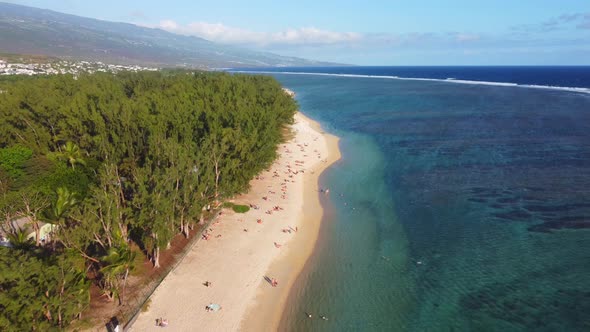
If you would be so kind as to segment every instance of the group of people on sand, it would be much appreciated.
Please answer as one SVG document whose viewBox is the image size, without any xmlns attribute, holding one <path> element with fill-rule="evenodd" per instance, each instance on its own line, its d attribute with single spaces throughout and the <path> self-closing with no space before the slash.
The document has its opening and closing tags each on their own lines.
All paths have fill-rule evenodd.
<svg viewBox="0 0 590 332">
<path fill-rule="evenodd" d="M 160 317 L 159 319 L 156 319 L 156 325 L 160 327 L 167 327 L 168 325 L 168 320 L 165 318 Z"/>
<path fill-rule="evenodd" d="M 279 211 L 284 209 L 283 208 L 279 206 L 275 206 L 271 209 L 273 210 L 267 210 L 266 213 L 267 214 L 271 215 L 273 212 Z"/>
<path fill-rule="evenodd" d="M 282 229 L 282 232 L 285 233 L 298 232 L 298 228 L 297 226 L 293 229 L 290 225 L 289 228 L 286 228 Z"/>
<path fill-rule="evenodd" d="M 211 303 L 212 304 L 207 305 L 205 308 L 207 312 L 213 312 L 221 310 L 223 308 L 220 305 Z"/>
</svg>

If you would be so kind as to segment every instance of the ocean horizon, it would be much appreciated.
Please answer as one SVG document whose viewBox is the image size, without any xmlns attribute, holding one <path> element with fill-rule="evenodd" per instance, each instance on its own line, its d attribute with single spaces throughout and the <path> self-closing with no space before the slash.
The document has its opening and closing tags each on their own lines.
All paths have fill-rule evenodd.
<svg viewBox="0 0 590 332">
<path fill-rule="evenodd" d="M 294 91 L 303 113 L 320 122 L 325 130 L 341 137 L 342 159 L 323 174 L 320 186 L 331 190 L 324 202 L 326 212 L 316 249 L 292 290 L 279 329 L 289 331 L 578 331 L 590 328 L 590 286 L 586 280 L 589 274 L 590 178 L 590 67 L 328 67 L 287 69 L 259 70 L 278 79 L 286 87 Z M 307 318 L 306 312 L 325 316 L 327 320 Z"/>
<path fill-rule="evenodd" d="M 388 79 L 443 82 L 462 84 L 475 84 L 559 90 L 590 93 L 590 66 L 518 66 L 513 66 L 344 66 L 322 67 L 282 67 L 229 69 L 231 72 L 301 75 Z"/>
</svg>

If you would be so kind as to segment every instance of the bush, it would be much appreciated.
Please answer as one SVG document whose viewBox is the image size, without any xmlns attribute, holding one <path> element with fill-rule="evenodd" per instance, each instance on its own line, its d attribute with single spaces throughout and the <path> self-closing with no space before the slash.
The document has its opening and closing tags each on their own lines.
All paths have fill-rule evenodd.
<svg viewBox="0 0 590 332">
<path fill-rule="evenodd" d="M 151 303 L 151 298 L 150 298 L 142 305 L 141 310 L 142 314 L 143 313 L 148 311 L 150 307 Z"/>
<path fill-rule="evenodd" d="M 250 209 L 250 207 L 246 205 L 241 205 L 235 204 L 231 202 L 224 202 L 222 206 L 225 208 L 231 208 L 234 212 L 239 213 L 245 213 L 249 211 Z"/>
<path fill-rule="evenodd" d="M 250 209 L 250 207 L 246 205 L 240 205 L 234 204 L 232 208 L 234 212 L 239 213 L 245 213 L 249 211 Z"/>
</svg>

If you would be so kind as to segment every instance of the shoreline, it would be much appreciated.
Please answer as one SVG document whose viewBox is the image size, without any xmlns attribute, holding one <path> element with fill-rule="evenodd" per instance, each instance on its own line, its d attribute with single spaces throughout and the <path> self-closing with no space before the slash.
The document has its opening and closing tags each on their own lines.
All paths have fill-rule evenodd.
<svg viewBox="0 0 590 332">
<path fill-rule="evenodd" d="M 260 207 L 242 215 L 227 209 L 211 224 L 209 240 L 199 240 L 175 270 L 167 276 L 149 300 L 149 307 L 141 312 L 129 331 L 158 331 L 155 321 L 159 318 L 166 318 L 169 322 L 168 328 L 175 331 L 191 331 L 196 329 L 211 331 L 227 331 L 231 330 L 252 331 L 274 329 L 278 326 L 291 288 L 312 252 L 318 237 L 323 211 L 320 203 L 319 178 L 322 172 L 340 158 L 337 137 L 323 132 L 319 124 L 298 112 L 294 117 L 295 123 L 291 126 L 293 137 L 278 147 L 279 157 L 268 170 L 264 171 L 252 181 L 250 191 L 231 200 L 238 204 L 249 204 Z M 204 307 L 211 303 L 222 305 L 222 310 L 215 312 L 207 312 Z M 272 287 L 267 280 L 275 277 L 279 283 L 277 287 Z M 213 284 L 208 287 L 204 285 L 207 280 Z"/>
<path fill-rule="evenodd" d="M 286 279 L 286 286 L 277 292 L 266 292 L 261 288 L 246 314 L 240 326 L 240 331 L 262 331 L 267 330 L 276 331 L 280 323 L 289 296 L 293 286 L 303 269 L 307 261 L 312 254 L 319 236 L 321 222 L 324 215 L 324 211 L 320 201 L 319 180 L 323 172 L 341 158 L 339 147 L 339 137 L 324 132 L 319 123 L 302 114 L 298 113 L 315 131 L 324 137 L 328 148 L 326 162 L 314 165 L 314 174 L 305 174 L 303 195 L 304 199 L 299 223 L 307 223 L 304 234 L 292 240 L 293 244 L 288 253 L 272 262 L 269 271 L 282 271 L 282 279 Z"/>
</svg>

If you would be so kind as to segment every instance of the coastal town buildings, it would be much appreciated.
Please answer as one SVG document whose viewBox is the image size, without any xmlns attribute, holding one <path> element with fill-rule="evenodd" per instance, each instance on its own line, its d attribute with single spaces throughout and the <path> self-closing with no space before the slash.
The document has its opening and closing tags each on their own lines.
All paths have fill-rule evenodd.
<svg viewBox="0 0 590 332">
<path fill-rule="evenodd" d="M 146 67 L 135 65 L 121 65 L 109 64 L 101 62 L 97 62 L 81 61 L 77 62 L 64 60 L 45 63 L 10 63 L 4 60 L 0 60 L 0 75 L 41 75 L 64 74 L 70 74 L 75 75 L 83 73 L 106 72 L 110 72 L 131 71 L 135 72 L 140 71 L 157 71 L 159 68 L 151 67 Z"/>
</svg>

